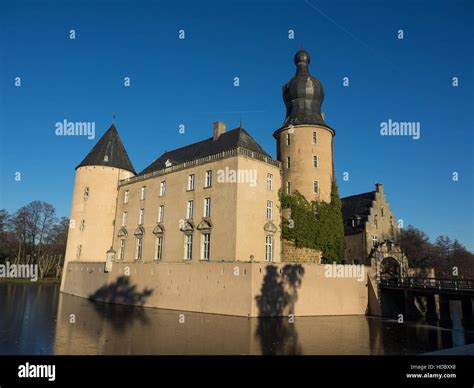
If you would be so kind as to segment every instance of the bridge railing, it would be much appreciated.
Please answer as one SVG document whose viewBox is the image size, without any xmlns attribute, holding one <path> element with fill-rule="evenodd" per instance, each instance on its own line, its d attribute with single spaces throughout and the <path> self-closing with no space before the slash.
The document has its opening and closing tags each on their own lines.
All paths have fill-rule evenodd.
<svg viewBox="0 0 474 388">
<path fill-rule="evenodd" d="M 382 285 L 394 287 L 413 288 L 417 288 L 453 290 L 474 290 L 474 279 L 464 279 L 442 278 L 434 278 L 412 277 L 396 277 L 394 278 L 380 278 L 378 282 Z"/>
</svg>

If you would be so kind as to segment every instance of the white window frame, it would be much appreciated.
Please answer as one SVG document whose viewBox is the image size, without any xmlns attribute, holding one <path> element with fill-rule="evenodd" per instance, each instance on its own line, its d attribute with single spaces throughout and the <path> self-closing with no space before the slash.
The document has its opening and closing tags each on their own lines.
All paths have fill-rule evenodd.
<svg viewBox="0 0 474 388">
<path fill-rule="evenodd" d="M 290 195 L 291 193 L 291 183 L 292 182 L 288 181 L 286 183 L 286 191 L 287 195 Z"/>
<path fill-rule="evenodd" d="M 377 243 L 378 245 L 378 239 L 377 235 L 372 235 L 372 246 L 374 249 Z"/>
<path fill-rule="evenodd" d="M 127 189 L 124 193 L 124 202 L 122 203 L 127 204 L 129 201 L 129 197 L 130 191 L 128 190 Z"/>
<path fill-rule="evenodd" d="M 156 243 L 155 260 L 157 261 L 161 261 L 163 258 L 163 244 L 164 242 L 163 237 L 164 236 L 160 235 L 156 237 Z"/>
<path fill-rule="evenodd" d="M 143 238 L 144 237 L 140 236 L 136 238 L 136 251 L 135 260 L 141 260 L 143 257 Z"/>
<path fill-rule="evenodd" d="M 269 235 L 266 235 L 265 238 L 265 261 L 270 262 L 274 261 L 273 260 L 273 236 Z"/>
<path fill-rule="evenodd" d="M 194 211 L 194 200 L 188 200 L 187 202 L 186 217 L 187 215 L 186 219 L 193 219 Z"/>
<path fill-rule="evenodd" d="M 161 181 L 160 184 L 160 189 L 159 196 L 161 197 L 165 196 L 166 192 L 166 181 Z"/>
<path fill-rule="evenodd" d="M 188 181 L 187 190 L 190 191 L 194 191 L 195 175 L 196 174 L 189 174 L 188 177 Z"/>
<path fill-rule="evenodd" d="M 203 213 L 203 217 L 208 218 L 212 217 L 211 216 L 211 197 L 205 197 L 204 200 L 204 204 L 203 209 L 204 209 Z"/>
<path fill-rule="evenodd" d="M 122 221 L 121 226 L 124 227 L 125 227 L 127 223 L 128 213 L 129 212 L 125 211 L 122 214 Z"/>
<path fill-rule="evenodd" d="M 271 191 L 272 189 L 273 191 L 273 174 L 269 173 L 267 173 L 267 190 Z"/>
<path fill-rule="evenodd" d="M 286 134 L 286 144 L 288 147 L 291 143 L 291 139 L 290 134 L 288 131 Z"/>
<path fill-rule="evenodd" d="M 207 170 L 205 174 L 205 188 L 208 188 L 212 186 L 212 170 Z"/>
<path fill-rule="evenodd" d="M 141 188 L 140 195 L 140 200 L 145 200 L 146 198 L 146 192 L 147 188 L 146 186 L 142 186 Z"/>
<path fill-rule="evenodd" d="M 203 233 L 201 236 L 201 260 L 206 260 L 206 261 L 210 260 L 210 243 L 211 245 L 210 238 L 210 233 Z"/>
<path fill-rule="evenodd" d="M 267 200 L 267 204 L 266 213 L 267 220 L 273 220 L 273 202 L 269 200 Z"/>
<path fill-rule="evenodd" d="M 158 217 L 158 221 L 159 223 L 163 223 L 164 221 L 164 215 L 165 209 L 165 205 L 161 205 L 159 206 Z"/>
<path fill-rule="evenodd" d="M 192 260 L 192 254 L 193 238 L 193 234 L 185 234 L 184 237 L 184 260 Z"/>
<path fill-rule="evenodd" d="M 139 225 L 143 225 L 144 224 L 144 220 L 145 210 L 144 208 L 141 208 L 139 212 Z"/>
<path fill-rule="evenodd" d="M 124 261 L 125 255 L 125 248 L 126 240 L 123 238 L 118 241 L 120 241 L 119 250 L 119 259 L 120 261 Z"/>
</svg>

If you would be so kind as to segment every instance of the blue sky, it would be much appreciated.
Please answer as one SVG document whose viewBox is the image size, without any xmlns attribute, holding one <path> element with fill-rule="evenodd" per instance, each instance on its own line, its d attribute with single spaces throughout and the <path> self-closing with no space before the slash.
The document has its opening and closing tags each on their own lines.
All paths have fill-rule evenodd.
<svg viewBox="0 0 474 388">
<path fill-rule="evenodd" d="M 37 198 L 52 203 L 60 216 L 69 214 L 75 167 L 109 126 L 114 111 L 118 130 L 136 169 L 140 171 L 163 152 L 211 136 L 213 121 L 223 120 L 229 128 L 237 127 L 242 116 L 243 125 L 270 154 L 275 156 L 275 144 L 271 133 L 282 124 L 285 113 L 280 87 L 294 75 L 293 54 L 303 45 L 312 55 L 310 70 L 323 82 L 326 98 L 323 106 L 326 122 L 336 130 L 335 161 L 341 197 L 372 190 L 377 181 L 383 182 L 391 205 L 397 217 L 424 230 L 433 238 L 440 234 L 447 234 L 473 249 L 473 147 L 474 97 L 473 66 L 474 8 L 471 1 L 276 1 L 227 2 L 87 1 L 3 1 L 0 6 L 0 78 L 1 178 L 0 207 L 12 211 Z M 96 138 L 55 136 L 55 123 L 63 120 L 96 122 Z M 380 136 L 380 123 L 388 120 L 420 122 L 422 138 Z M 123 77 L 131 77 L 131 87 L 124 87 Z M 459 87 L 452 87 L 452 77 L 459 77 Z M 71 28 L 76 31 L 76 40 L 68 39 Z M 185 30 L 185 40 L 178 39 L 178 30 Z M 342 172 L 349 172 L 349 182 L 342 181 Z M 459 172 L 459 181 L 452 181 L 452 172 Z M 178 132 L 179 124 L 185 124 L 185 135 Z M 295 32 L 294 40 L 287 39 L 290 28 Z M 21 77 L 21 87 L 15 87 L 15 77 Z M 234 87 L 234 77 L 240 77 L 240 87 Z M 349 87 L 343 87 L 343 77 L 349 77 Z M 404 40 L 397 39 L 398 30 L 403 30 Z M 21 181 L 15 181 L 16 171 L 21 172 Z"/>
</svg>

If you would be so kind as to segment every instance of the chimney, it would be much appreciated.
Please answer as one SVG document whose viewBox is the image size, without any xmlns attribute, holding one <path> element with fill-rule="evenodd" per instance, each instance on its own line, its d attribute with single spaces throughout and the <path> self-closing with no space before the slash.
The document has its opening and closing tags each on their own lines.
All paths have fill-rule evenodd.
<svg viewBox="0 0 474 388">
<path fill-rule="evenodd" d="M 225 133 L 226 127 L 225 123 L 220 121 L 217 121 L 213 123 L 213 139 L 216 140 L 220 137 L 219 136 Z"/>
<path fill-rule="evenodd" d="M 384 192 L 383 188 L 383 184 L 381 183 L 377 183 L 375 184 L 376 190 L 376 192 L 382 193 Z"/>
</svg>

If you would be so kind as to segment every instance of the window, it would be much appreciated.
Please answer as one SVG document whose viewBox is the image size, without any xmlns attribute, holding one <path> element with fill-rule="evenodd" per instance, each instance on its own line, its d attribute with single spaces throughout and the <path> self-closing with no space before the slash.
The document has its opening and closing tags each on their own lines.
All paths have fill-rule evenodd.
<svg viewBox="0 0 474 388">
<path fill-rule="evenodd" d="M 381 217 L 384 217 L 384 209 L 385 208 L 381 207 Z"/>
<path fill-rule="evenodd" d="M 187 190 L 189 191 L 193 191 L 194 189 L 194 184 L 195 176 L 194 174 L 190 174 L 188 177 L 188 186 Z"/>
<path fill-rule="evenodd" d="M 290 137 L 290 133 L 287 133 L 286 136 L 286 141 L 287 145 L 290 145 L 291 142 Z"/>
<path fill-rule="evenodd" d="M 135 259 L 137 260 L 141 260 L 142 259 L 143 247 L 143 238 L 141 237 L 137 237 L 136 248 L 136 255 Z"/>
<path fill-rule="evenodd" d="M 315 132 L 313 132 L 312 137 L 312 143 L 315 144 L 317 143 L 317 133 Z"/>
<path fill-rule="evenodd" d="M 211 215 L 211 199 L 212 198 L 208 197 L 204 199 L 204 217 L 209 218 Z"/>
<path fill-rule="evenodd" d="M 185 237 L 185 254 L 184 259 L 187 260 L 191 260 L 192 258 L 192 253 L 193 235 L 191 234 L 186 234 Z"/>
<path fill-rule="evenodd" d="M 286 184 L 286 191 L 288 195 L 291 194 L 291 183 L 288 181 Z"/>
<path fill-rule="evenodd" d="M 120 261 L 122 261 L 124 260 L 125 252 L 125 239 L 120 239 L 120 243 L 119 256 Z"/>
<path fill-rule="evenodd" d="M 189 200 L 187 203 L 187 219 L 192 219 L 193 217 L 193 212 L 194 202 L 193 200 Z"/>
<path fill-rule="evenodd" d="M 160 205 L 159 207 L 158 220 L 159 223 L 163 223 L 164 221 L 164 205 Z"/>
<path fill-rule="evenodd" d="M 166 181 L 162 181 L 161 183 L 160 181 L 160 188 L 159 195 L 161 196 L 165 196 L 166 192 Z"/>
<path fill-rule="evenodd" d="M 207 172 L 206 170 L 205 181 L 205 187 L 207 188 L 212 186 L 212 170 L 208 170 Z"/>
<path fill-rule="evenodd" d="M 78 259 L 80 258 L 82 251 L 82 244 L 79 244 L 77 248 L 77 254 L 76 254 Z"/>
<path fill-rule="evenodd" d="M 127 204 L 129 200 L 129 190 L 126 190 L 124 193 L 124 202 L 122 203 Z"/>
<path fill-rule="evenodd" d="M 374 215 L 374 224 L 377 229 L 378 227 L 378 220 L 377 215 Z"/>
<path fill-rule="evenodd" d="M 318 157 L 315 155 L 313 155 L 313 167 L 316 168 L 318 167 Z"/>
<path fill-rule="evenodd" d="M 265 247 L 265 260 L 271 262 L 273 259 L 273 237 L 271 236 L 266 236 Z"/>
<path fill-rule="evenodd" d="M 313 184 L 313 191 L 314 193 L 318 193 L 319 187 L 318 181 L 314 181 Z"/>
<path fill-rule="evenodd" d="M 143 186 L 141 189 L 140 200 L 145 200 L 146 196 L 146 186 Z"/>
<path fill-rule="evenodd" d="M 210 233 L 204 233 L 206 234 L 202 234 L 202 242 L 201 259 L 204 260 L 209 260 L 210 258 Z"/>
<path fill-rule="evenodd" d="M 268 200 L 267 202 L 267 206 L 266 213 L 267 220 L 272 220 L 273 218 L 273 211 L 272 206 L 273 208 L 273 202 Z"/>
<path fill-rule="evenodd" d="M 378 237 L 375 235 L 373 235 L 372 238 L 372 245 L 374 249 L 378 244 Z"/>
<path fill-rule="evenodd" d="M 155 260 L 162 260 L 163 254 L 163 236 L 158 236 L 156 239 L 156 251 Z"/>
<path fill-rule="evenodd" d="M 126 226 L 128 213 L 127 212 L 123 212 L 122 217 L 122 222 L 121 226 L 124 227 Z"/>
<path fill-rule="evenodd" d="M 81 232 L 84 231 L 85 227 L 85 221 L 83 218 L 80 223 L 80 227 L 79 228 Z"/>
<path fill-rule="evenodd" d="M 291 165 L 291 161 L 290 157 L 287 157 L 287 168 L 290 169 Z"/>
<path fill-rule="evenodd" d="M 267 190 L 273 190 L 273 175 L 271 173 L 267 173 Z"/>
<path fill-rule="evenodd" d="M 89 196 L 89 187 L 85 187 L 84 192 L 84 198 L 83 196 L 84 201 L 88 201 L 87 200 Z"/>
<path fill-rule="evenodd" d="M 143 225 L 144 221 L 144 209 L 142 209 L 144 208 L 140 209 L 139 216 L 139 225 Z"/>
</svg>

